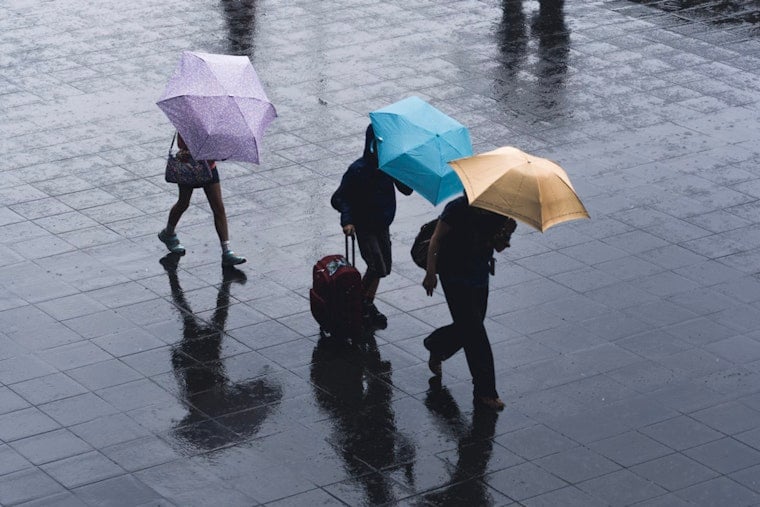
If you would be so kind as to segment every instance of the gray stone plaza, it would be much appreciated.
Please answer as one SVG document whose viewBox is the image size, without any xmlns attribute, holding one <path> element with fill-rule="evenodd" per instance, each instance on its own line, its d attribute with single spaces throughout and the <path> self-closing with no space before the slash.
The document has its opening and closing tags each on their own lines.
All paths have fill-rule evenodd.
<svg viewBox="0 0 760 507">
<path fill-rule="evenodd" d="M 166 1 L 0 0 L 0 505 L 64 506 L 441 505 L 548 506 L 760 506 L 760 8 L 756 0 L 569 0 L 565 2 L 501 0 L 268 0 Z M 473 409 L 470 374 L 462 353 L 445 362 L 441 384 L 432 380 L 422 339 L 451 320 L 441 291 L 428 298 L 408 251 L 420 226 L 441 212 L 418 195 L 398 196 L 398 211 L 392 228 L 394 272 L 380 284 L 377 304 L 390 323 L 361 345 L 341 346 L 321 340 L 308 303 L 313 263 L 345 248 L 338 215 L 328 202 L 347 166 L 361 155 L 369 112 L 416 95 L 469 127 L 476 154 L 509 145 L 559 162 L 592 216 L 539 232 L 521 224 L 498 260 L 491 286 L 487 323 L 504 411 L 496 414 Z M 174 128 L 155 104 L 183 50 L 249 56 L 279 114 L 262 142 L 261 163 L 218 162 L 234 249 L 249 259 L 235 279 L 223 274 L 213 219 L 202 191 L 197 192 L 177 231 L 188 251 L 175 270 L 165 268 L 166 247 L 157 240 L 178 191 L 162 176 Z"/>
</svg>

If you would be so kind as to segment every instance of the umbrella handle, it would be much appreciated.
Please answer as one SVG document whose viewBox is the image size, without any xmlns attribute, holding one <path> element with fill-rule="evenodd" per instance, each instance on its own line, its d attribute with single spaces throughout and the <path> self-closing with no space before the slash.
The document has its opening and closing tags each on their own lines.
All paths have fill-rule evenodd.
<svg viewBox="0 0 760 507">
<path fill-rule="evenodd" d="M 172 140 L 169 150 L 169 156 L 171 156 L 172 151 L 177 135 L 177 131 L 175 131 Z"/>
<path fill-rule="evenodd" d="M 350 264 L 355 267 L 355 239 L 353 235 L 351 235 L 351 253 L 352 255 L 350 259 Z M 345 258 L 349 261 L 349 237 L 347 234 L 345 237 Z"/>
</svg>

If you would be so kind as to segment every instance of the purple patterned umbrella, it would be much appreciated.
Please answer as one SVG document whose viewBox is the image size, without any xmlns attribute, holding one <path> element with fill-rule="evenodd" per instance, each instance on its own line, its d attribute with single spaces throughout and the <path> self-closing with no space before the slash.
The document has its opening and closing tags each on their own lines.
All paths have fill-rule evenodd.
<svg viewBox="0 0 760 507">
<path fill-rule="evenodd" d="M 259 144 L 265 130 L 277 115 L 274 107 L 269 100 L 248 57 L 184 51 L 175 71 L 157 104 L 178 130 L 194 158 L 200 160 L 232 160 L 259 163 Z"/>
</svg>

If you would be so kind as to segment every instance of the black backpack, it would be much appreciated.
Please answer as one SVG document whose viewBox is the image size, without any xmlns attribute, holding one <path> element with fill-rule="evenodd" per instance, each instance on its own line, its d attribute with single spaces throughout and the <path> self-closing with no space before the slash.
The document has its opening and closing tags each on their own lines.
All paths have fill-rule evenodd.
<svg viewBox="0 0 760 507">
<path fill-rule="evenodd" d="M 416 265 L 423 269 L 427 269 L 427 259 L 429 243 L 437 224 L 438 219 L 436 218 L 422 225 L 413 243 L 411 250 L 411 256 Z"/>
<path fill-rule="evenodd" d="M 434 219 L 422 225 L 413 243 L 411 250 L 411 256 L 416 265 L 423 269 L 427 270 L 427 257 L 429 244 L 436 227 L 438 219 Z M 509 238 L 516 228 L 517 224 L 515 220 L 511 218 L 504 218 L 505 222 L 503 228 L 509 243 Z M 494 274 L 494 269 L 495 259 L 491 258 L 491 274 Z"/>
</svg>

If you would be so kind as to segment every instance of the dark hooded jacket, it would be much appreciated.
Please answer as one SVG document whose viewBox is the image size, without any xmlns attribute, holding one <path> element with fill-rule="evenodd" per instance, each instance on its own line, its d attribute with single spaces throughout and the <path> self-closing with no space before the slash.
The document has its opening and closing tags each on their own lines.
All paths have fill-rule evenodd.
<svg viewBox="0 0 760 507">
<path fill-rule="evenodd" d="M 412 190 L 379 169 L 375 138 L 372 124 L 366 129 L 364 153 L 362 157 L 353 162 L 343 176 L 340 185 L 331 198 L 331 205 L 341 213 L 341 227 L 351 223 L 358 229 L 367 231 L 382 230 L 390 226 L 395 216 L 396 208 L 395 186 L 406 195 L 411 194 Z"/>
</svg>

